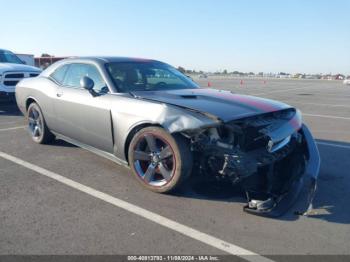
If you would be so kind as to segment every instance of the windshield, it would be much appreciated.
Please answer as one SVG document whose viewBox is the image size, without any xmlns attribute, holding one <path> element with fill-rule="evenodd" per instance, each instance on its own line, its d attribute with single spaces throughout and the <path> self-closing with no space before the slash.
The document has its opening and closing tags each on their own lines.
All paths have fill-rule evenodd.
<svg viewBox="0 0 350 262">
<path fill-rule="evenodd" d="M 140 62 L 114 62 L 106 64 L 106 68 L 119 92 L 145 91 L 168 90 L 173 89 L 189 89 L 198 88 L 198 85 L 189 78 L 174 68 L 166 64 L 158 62 Z"/>
<path fill-rule="evenodd" d="M 4 63 L 8 63 L 23 64 L 23 61 L 19 59 L 16 55 L 10 52 L 6 51 L 4 52 L 0 52 L 0 62 Z"/>
</svg>

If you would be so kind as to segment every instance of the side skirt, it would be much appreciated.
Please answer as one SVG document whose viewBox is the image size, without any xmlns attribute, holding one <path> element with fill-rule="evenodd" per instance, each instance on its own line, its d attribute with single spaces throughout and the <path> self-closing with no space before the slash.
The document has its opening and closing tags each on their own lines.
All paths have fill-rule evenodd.
<svg viewBox="0 0 350 262">
<path fill-rule="evenodd" d="M 110 160 L 118 164 L 126 167 L 129 168 L 129 167 L 128 163 L 124 160 L 120 159 L 114 155 L 101 150 L 91 146 L 85 144 L 78 141 L 65 136 L 57 133 L 55 132 L 51 132 L 55 134 L 56 138 L 56 139 L 60 139 L 77 146 L 89 151 L 95 154 Z"/>
</svg>

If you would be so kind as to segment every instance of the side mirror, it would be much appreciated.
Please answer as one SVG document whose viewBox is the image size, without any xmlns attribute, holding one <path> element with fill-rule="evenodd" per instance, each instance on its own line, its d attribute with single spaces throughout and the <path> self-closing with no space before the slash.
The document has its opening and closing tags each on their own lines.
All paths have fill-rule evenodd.
<svg viewBox="0 0 350 262">
<path fill-rule="evenodd" d="M 85 89 L 89 91 L 90 93 L 93 89 L 94 85 L 94 81 L 90 78 L 86 76 L 85 76 L 81 78 L 80 82 L 80 86 Z"/>
</svg>

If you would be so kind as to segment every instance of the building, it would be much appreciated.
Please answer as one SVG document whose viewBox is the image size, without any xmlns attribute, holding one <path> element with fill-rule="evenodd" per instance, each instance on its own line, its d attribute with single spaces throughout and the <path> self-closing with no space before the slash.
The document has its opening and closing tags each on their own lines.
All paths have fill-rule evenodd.
<svg viewBox="0 0 350 262">
<path fill-rule="evenodd" d="M 34 55 L 30 54 L 18 54 L 17 52 L 16 56 L 20 58 L 24 63 L 28 65 L 32 66 L 36 65 L 34 63 Z"/>
<path fill-rule="evenodd" d="M 45 69 L 52 64 L 60 60 L 67 58 L 68 57 L 57 57 L 49 56 L 46 56 L 42 57 L 36 57 L 34 58 L 35 62 L 35 66 L 41 68 L 41 69 Z"/>
</svg>

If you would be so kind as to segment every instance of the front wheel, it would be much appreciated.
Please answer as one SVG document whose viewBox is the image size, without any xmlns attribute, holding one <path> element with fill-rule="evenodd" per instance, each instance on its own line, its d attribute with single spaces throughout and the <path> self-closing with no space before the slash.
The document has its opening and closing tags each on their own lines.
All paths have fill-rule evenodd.
<svg viewBox="0 0 350 262">
<path fill-rule="evenodd" d="M 190 175 L 192 167 L 192 155 L 187 142 L 184 137 L 178 134 L 173 136 L 160 127 L 148 127 L 140 130 L 133 138 L 129 146 L 128 157 L 130 166 L 136 178 L 144 186 L 153 192 L 164 193 L 172 191 L 178 188 L 186 179 Z"/>
<path fill-rule="evenodd" d="M 33 141 L 40 144 L 45 144 L 51 142 L 54 138 L 54 136 L 50 131 L 47 126 L 41 110 L 37 103 L 33 103 L 29 105 L 28 110 L 27 118 L 28 120 L 28 125 L 29 131 Z"/>
</svg>

